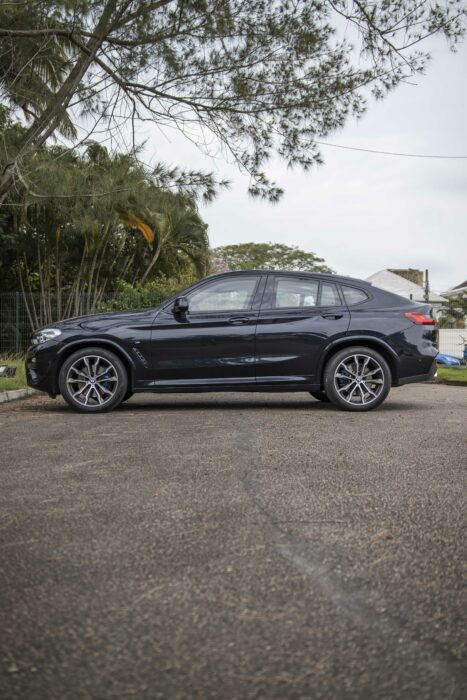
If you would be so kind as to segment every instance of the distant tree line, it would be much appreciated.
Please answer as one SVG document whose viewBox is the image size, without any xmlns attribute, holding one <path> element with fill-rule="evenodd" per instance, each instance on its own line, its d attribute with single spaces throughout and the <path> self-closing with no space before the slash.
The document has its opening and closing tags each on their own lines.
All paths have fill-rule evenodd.
<svg viewBox="0 0 467 700">
<path fill-rule="evenodd" d="M 213 250 L 213 255 L 225 265 L 226 269 L 235 270 L 260 269 L 277 270 L 287 270 L 325 272 L 332 272 L 323 259 L 311 252 L 304 251 L 295 246 L 289 246 L 277 243 L 261 243 L 249 242 L 240 244 L 222 246 Z"/>
</svg>

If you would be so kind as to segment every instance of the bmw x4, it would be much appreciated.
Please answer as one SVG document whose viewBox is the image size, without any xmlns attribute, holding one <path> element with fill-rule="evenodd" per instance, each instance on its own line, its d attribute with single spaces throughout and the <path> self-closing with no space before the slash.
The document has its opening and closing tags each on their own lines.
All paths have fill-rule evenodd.
<svg viewBox="0 0 467 700">
<path fill-rule="evenodd" d="M 431 307 L 376 288 L 366 282 L 333 275 L 296 272 L 252 271 L 226 273 L 208 277 L 157 307 L 136 311 L 104 313 L 68 319 L 34 332 L 26 358 L 27 384 L 54 397 L 60 393 L 71 407 L 81 412 L 96 413 L 113 409 L 137 392 L 204 392 L 209 391 L 308 392 L 315 398 L 349 411 L 364 411 L 375 408 L 384 401 L 392 387 L 429 380 L 435 372 L 436 330 Z"/>
</svg>

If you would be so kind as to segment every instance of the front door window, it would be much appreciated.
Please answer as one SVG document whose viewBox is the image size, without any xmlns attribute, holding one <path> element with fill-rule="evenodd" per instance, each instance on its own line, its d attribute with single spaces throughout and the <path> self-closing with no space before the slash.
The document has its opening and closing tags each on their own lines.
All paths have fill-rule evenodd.
<svg viewBox="0 0 467 700">
<path fill-rule="evenodd" d="M 193 292 L 189 297 L 189 313 L 224 312 L 229 312 L 246 311 L 251 309 L 254 295 L 259 277 L 242 276 L 237 278 L 218 280 L 210 284 L 206 284 L 200 289 Z"/>
</svg>

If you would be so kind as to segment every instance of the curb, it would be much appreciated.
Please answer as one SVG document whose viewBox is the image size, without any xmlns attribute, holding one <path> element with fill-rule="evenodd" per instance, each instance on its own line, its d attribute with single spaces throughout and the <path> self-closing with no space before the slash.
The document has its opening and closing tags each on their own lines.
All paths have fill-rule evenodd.
<svg viewBox="0 0 467 700">
<path fill-rule="evenodd" d="M 26 388 L 28 389 L 7 390 L 9 391 L 0 392 L 0 404 L 2 403 L 16 400 L 26 398 L 32 395 L 42 393 L 32 388 Z"/>
<path fill-rule="evenodd" d="M 437 380 L 436 383 L 440 385 L 456 386 L 467 387 L 467 381 L 444 380 L 443 380 Z"/>
</svg>

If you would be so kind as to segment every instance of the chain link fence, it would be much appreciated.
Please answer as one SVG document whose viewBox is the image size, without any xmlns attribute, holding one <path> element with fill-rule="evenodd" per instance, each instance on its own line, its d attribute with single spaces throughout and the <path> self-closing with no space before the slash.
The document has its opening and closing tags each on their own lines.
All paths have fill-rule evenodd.
<svg viewBox="0 0 467 700">
<path fill-rule="evenodd" d="M 31 333 L 38 328 L 47 323 L 53 323 L 76 313 L 65 315 L 62 310 L 66 305 L 66 299 L 62 296 L 60 300 L 54 297 L 47 297 L 47 309 L 44 309 L 44 298 L 39 294 L 28 294 L 26 302 L 21 291 L 11 293 L 0 293 L 0 356 L 22 355 L 28 347 Z M 82 294 L 78 301 L 78 315 L 83 315 L 89 307 L 86 293 Z M 118 295 L 114 294 L 108 294 L 101 300 L 99 309 L 109 308 Z"/>
<path fill-rule="evenodd" d="M 26 332 L 26 327 L 29 329 L 27 317 L 24 317 L 24 307 L 20 292 L 9 294 L 0 294 L 0 355 L 19 354 L 23 350 L 22 339 L 22 331 Z M 28 329 L 27 333 L 31 333 Z"/>
</svg>

